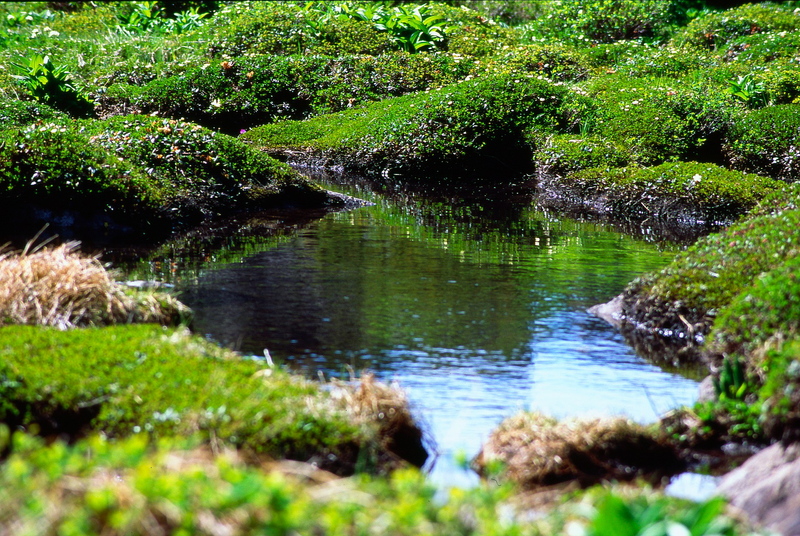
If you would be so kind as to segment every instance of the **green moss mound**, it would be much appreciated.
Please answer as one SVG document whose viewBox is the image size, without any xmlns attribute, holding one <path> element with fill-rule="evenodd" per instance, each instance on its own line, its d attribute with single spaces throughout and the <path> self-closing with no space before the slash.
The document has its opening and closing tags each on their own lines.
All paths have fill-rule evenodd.
<svg viewBox="0 0 800 536">
<path fill-rule="evenodd" d="M 156 437 L 199 435 L 204 441 L 283 458 L 312 461 L 344 473 L 353 472 L 357 463 L 370 468 L 386 461 L 374 427 L 360 425 L 316 385 L 294 378 L 274 368 L 265 368 L 265 364 L 243 359 L 183 330 L 167 330 L 151 325 L 131 325 L 66 331 L 24 326 L 5 326 L 0 344 L 0 420 L 12 428 L 23 427 L 47 435 L 75 437 L 95 429 L 115 438 L 145 433 Z"/>
<path fill-rule="evenodd" d="M 722 50 L 731 42 L 741 37 L 759 33 L 769 32 L 794 31 L 800 28 L 800 15 L 791 9 L 770 3 L 748 4 L 721 12 L 712 12 L 693 20 L 673 37 L 673 42 L 679 45 L 686 44 L 718 50 Z"/>
<path fill-rule="evenodd" d="M 800 209 L 773 210 L 772 207 L 789 194 L 778 194 L 764 202 L 766 208 L 718 233 L 705 237 L 679 255 L 672 263 L 659 273 L 646 275 L 635 280 L 625 288 L 623 310 L 634 329 L 644 327 L 649 333 L 658 333 L 666 338 L 681 340 L 696 350 L 701 346 L 717 315 L 726 307 L 761 274 L 778 268 L 796 256 L 800 248 L 800 236 L 796 231 L 800 218 Z"/>
<path fill-rule="evenodd" d="M 756 173 L 791 182 L 800 179 L 800 149 L 797 142 L 800 137 L 800 103 L 773 106 L 747 113 L 734 122 L 727 136 L 726 149 L 729 160 L 734 168 Z"/>
<path fill-rule="evenodd" d="M 559 134 L 549 138 L 538 148 L 533 157 L 540 177 L 545 177 L 554 175 L 561 176 L 588 168 L 598 168 L 605 165 L 608 169 L 623 167 L 630 163 L 628 155 L 621 149 L 608 140 L 594 136 L 581 137 L 577 135 Z"/>
<path fill-rule="evenodd" d="M 594 168 L 570 173 L 560 183 L 562 189 L 577 198 L 578 204 L 589 207 L 594 206 L 597 211 L 606 212 L 615 217 L 678 221 L 683 219 L 708 223 L 730 221 L 750 210 L 770 193 L 781 189 L 782 183 L 765 177 L 733 171 L 711 164 L 703 164 L 695 162 L 671 162 L 648 168 L 631 167 L 614 169 Z"/>
<path fill-rule="evenodd" d="M 142 87 L 116 84 L 105 91 L 102 108 L 107 113 L 119 109 L 135 108 L 142 113 L 187 120 L 230 134 L 238 135 L 241 130 L 282 119 L 301 119 L 314 115 L 336 112 L 368 102 L 443 86 L 463 79 L 476 71 L 476 61 L 449 54 L 409 54 L 397 52 L 374 56 L 265 56 L 237 58 L 188 69 L 182 74 L 155 80 Z"/>
<path fill-rule="evenodd" d="M 513 174 L 531 167 L 530 141 L 540 133 L 564 127 L 569 121 L 567 90 L 548 81 L 524 76 L 498 76 L 480 78 L 451 85 L 438 90 L 383 101 L 337 114 L 314 118 L 304 122 L 286 122 L 255 128 L 241 137 L 263 149 L 302 151 L 319 161 L 362 172 L 417 177 L 446 177 L 504 173 Z"/>
<path fill-rule="evenodd" d="M 0 102 L 0 123 L 4 129 L 26 126 L 37 121 L 43 121 L 63 120 L 67 118 L 66 114 L 60 112 L 45 104 L 32 101 L 24 101 L 13 99 L 5 99 Z"/>
</svg>

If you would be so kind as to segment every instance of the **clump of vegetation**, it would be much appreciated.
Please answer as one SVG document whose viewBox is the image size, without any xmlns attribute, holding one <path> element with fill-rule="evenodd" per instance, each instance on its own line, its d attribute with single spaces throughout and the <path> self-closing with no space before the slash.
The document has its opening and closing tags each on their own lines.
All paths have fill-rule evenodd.
<svg viewBox="0 0 800 536">
<path fill-rule="evenodd" d="M 46 445 L 40 439 L 17 432 L 13 439 L 12 454 L 0 468 L 0 483 L 6 491 L 0 499 L 0 529 L 13 534 L 29 531 L 74 531 L 114 535 L 182 531 L 202 535 L 226 530 L 237 534 L 344 533 L 413 535 L 486 534 L 501 531 L 525 536 L 565 534 L 566 529 L 583 529 L 599 535 L 635 535 L 648 528 L 654 530 L 680 526 L 695 535 L 718 534 L 728 536 L 743 534 L 746 529 L 725 514 L 725 504 L 719 498 L 697 504 L 646 491 L 592 489 L 581 496 L 578 506 L 562 505 L 545 517 L 517 516 L 508 500 L 512 490 L 509 486 L 486 485 L 466 490 L 438 490 L 417 470 L 399 470 L 386 479 L 354 478 L 340 479 L 306 464 L 264 464 L 261 469 L 245 462 L 234 450 L 211 451 L 185 439 L 151 442 L 140 436 L 112 442 L 97 435 L 69 446 L 59 441 Z"/>
<path fill-rule="evenodd" d="M 784 210 L 762 210 L 767 213 L 743 219 L 720 232 L 703 238 L 684 252 L 659 273 L 646 275 L 636 279 L 625 289 L 623 309 L 628 318 L 630 326 L 673 339 L 680 339 L 696 351 L 686 357 L 696 357 L 696 352 L 703 343 L 716 317 L 726 307 L 761 274 L 778 268 L 796 255 L 800 238 L 795 231 L 800 219 L 800 211 L 791 208 Z M 764 206 L 769 207 L 788 194 L 777 194 L 764 200 Z"/>
<path fill-rule="evenodd" d="M 26 59 L 25 63 L 12 63 L 22 74 L 14 75 L 33 98 L 54 108 L 76 117 L 87 117 L 92 115 L 94 110 L 94 104 L 84 92 L 80 90 L 72 83 L 70 75 L 63 65 L 55 66 L 49 57 L 35 54 Z"/>
<path fill-rule="evenodd" d="M 385 399 L 384 392 L 368 385 L 352 396 L 335 398 L 316 384 L 303 381 L 265 363 L 242 358 L 184 330 L 167 330 L 151 325 L 119 325 L 98 329 L 58 330 L 25 326 L 6 326 L 0 353 L 0 400 L 0 420 L 13 428 L 22 427 L 47 436 L 60 434 L 73 439 L 95 429 L 113 438 L 141 434 L 159 437 L 195 435 L 214 447 L 230 446 L 256 454 L 311 462 L 345 475 L 357 470 L 380 471 L 397 465 L 399 458 L 385 447 L 397 439 L 398 446 L 414 450 L 399 437 L 390 437 L 399 421 L 350 406 L 350 400 Z M 398 406 L 396 414 L 408 411 Z M 59 375 L 51 374 L 57 367 Z"/>
<path fill-rule="evenodd" d="M 67 117 L 62 113 L 43 103 L 8 99 L 0 101 L 0 121 L 5 129 L 26 126 L 37 121 L 47 122 L 64 120 Z"/>
<path fill-rule="evenodd" d="M 628 155 L 620 148 L 608 140 L 594 136 L 581 136 L 566 134 L 559 134 L 549 138 L 538 148 L 533 157 L 540 180 L 545 180 L 549 177 L 558 176 L 562 177 L 570 173 L 590 168 L 622 168 L 630 163 Z"/>
<path fill-rule="evenodd" d="M 495 429 L 475 461 L 478 470 L 483 472 L 499 462 L 506 478 L 528 489 L 576 480 L 582 487 L 609 480 L 629 480 L 637 478 L 660 478 L 680 471 L 683 465 L 673 448 L 657 437 L 657 431 L 649 430 L 627 419 L 570 420 L 561 422 L 538 413 L 521 413 L 506 420 Z"/>
<path fill-rule="evenodd" d="M 63 329 L 81 326 L 99 326 L 118 323 L 151 322 L 172 325 L 188 320 L 188 309 L 174 298 L 165 294 L 127 292 L 112 277 L 96 258 L 77 253 L 78 244 L 74 242 L 51 248 L 46 247 L 18 252 L 0 250 L 0 325 L 21 324 L 57 327 Z"/>
<path fill-rule="evenodd" d="M 447 54 L 387 54 L 379 57 L 369 56 L 266 56 L 238 58 L 188 69 L 182 74 L 154 80 L 143 87 L 119 84 L 109 87 L 101 99 L 101 109 L 106 112 L 121 108 L 135 109 L 140 113 L 151 114 L 192 121 L 229 134 L 236 135 L 255 126 L 283 119 L 303 119 L 310 116 L 340 111 L 371 101 L 439 87 L 462 80 L 476 72 L 475 60 Z"/>
<path fill-rule="evenodd" d="M 800 15 L 790 8 L 774 4 L 746 4 L 738 7 L 720 12 L 709 12 L 692 20 L 685 28 L 676 33 L 672 41 L 677 44 L 689 44 L 714 50 L 723 50 L 731 42 L 741 37 L 761 33 L 771 32 L 794 31 L 800 28 Z"/>
<path fill-rule="evenodd" d="M 733 171 L 711 164 L 702 164 L 695 162 L 671 162 L 648 168 L 631 167 L 612 169 L 599 167 L 571 173 L 559 181 L 551 181 L 550 188 L 557 184 L 563 195 L 572 197 L 572 204 L 600 214 L 607 214 L 622 218 L 641 218 L 657 220 L 677 220 L 684 219 L 692 221 L 715 222 L 731 221 L 754 207 L 770 193 L 781 189 L 782 183 L 765 177 Z"/>
<path fill-rule="evenodd" d="M 247 132 L 242 138 L 258 147 L 270 150 L 283 149 L 304 150 L 315 158 L 353 170 L 376 174 L 385 173 L 410 177 L 438 177 L 491 173 L 496 176 L 499 168 L 510 174 L 529 168 L 531 164 L 530 142 L 540 133 L 564 127 L 569 122 L 567 109 L 568 91 L 562 87 L 537 78 L 507 75 L 481 78 L 450 85 L 439 90 L 386 100 L 338 114 L 314 118 L 305 122 L 286 122 L 263 126 Z"/>
<path fill-rule="evenodd" d="M 800 179 L 800 148 L 796 142 L 800 133 L 800 104 L 786 104 L 763 108 L 743 115 L 736 120 L 729 130 L 725 147 L 731 166 L 737 169 L 760 174 L 791 182 Z"/>
</svg>

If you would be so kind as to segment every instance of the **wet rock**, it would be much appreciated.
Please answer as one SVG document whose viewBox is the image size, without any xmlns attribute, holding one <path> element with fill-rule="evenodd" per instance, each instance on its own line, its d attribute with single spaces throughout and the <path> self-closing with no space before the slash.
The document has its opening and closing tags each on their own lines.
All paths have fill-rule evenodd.
<svg viewBox="0 0 800 536">
<path fill-rule="evenodd" d="M 717 491 L 729 499 L 732 505 L 741 510 L 754 522 L 787 536 L 800 534 L 800 443 L 793 443 L 787 446 L 779 443 L 771 446 L 754 455 L 741 466 L 724 477 Z"/>
<path fill-rule="evenodd" d="M 608 302 L 590 307 L 587 311 L 588 312 L 607 322 L 616 328 L 620 328 L 623 319 L 622 310 L 623 296 L 620 294 Z"/>
</svg>

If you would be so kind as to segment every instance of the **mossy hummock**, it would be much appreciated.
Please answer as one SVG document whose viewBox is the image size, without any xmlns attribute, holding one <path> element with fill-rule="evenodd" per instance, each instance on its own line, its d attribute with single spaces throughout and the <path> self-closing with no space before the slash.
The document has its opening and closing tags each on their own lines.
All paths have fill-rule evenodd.
<svg viewBox="0 0 800 536">
<path fill-rule="evenodd" d="M 341 474 L 349 474 L 357 470 L 379 471 L 396 466 L 401 459 L 386 447 L 392 444 L 395 451 L 422 452 L 421 434 L 416 435 L 417 446 L 392 442 L 395 422 L 347 403 L 347 397 L 336 398 L 318 385 L 292 376 L 266 363 L 243 358 L 184 330 L 143 324 L 68 330 L 26 326 L 6 326 L 0 346 L 0 420 L 13 429 L 20 427 L 47 436 L 60 436 L 73 439 L 96 430 L 114 438 L 146 433 L 153 436 L 197 436 L 210 445 L 228 445 L 251 453 L 310 462 Z M 356 389 L 350 397 L 358 400 L 364 397 Z M 417 464 L 426 457 L 417 453 Z"/>
</svg>

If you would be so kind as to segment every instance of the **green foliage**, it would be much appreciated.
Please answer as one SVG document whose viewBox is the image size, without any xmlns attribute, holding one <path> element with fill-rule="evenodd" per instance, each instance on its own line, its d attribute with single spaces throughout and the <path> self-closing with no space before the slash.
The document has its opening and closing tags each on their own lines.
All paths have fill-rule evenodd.
<svg viewBox="0 0 800 536">
<path fill-rule="evenodd" d="M 724 51 L 729 44 L 740 37 L 767 32 L 792 32 L 800 29 L 800 14 L 788 7 L 784 7 L 777 4 L 747 4 L 721 12 L 713 12 L 707 13 L 693 20 L 673 37 L 672 42 L 678 45 L 688 44 L 720 51 Z"/>
<path fill-rule="evenodd" d="M 168 203 L 185 210 L 193 204 L 200 205 L 201 210 L 223 211 L 290 188 L 304 188 L 311 197 L 318 191 L 287 166 L 265 155 L 224 134 L 217 133 L 188 122 L 144 116 L 120 116 L 86 126 L 91 135 L 89 142 L 141 168 L 168 196 Z"/>
<path fill-rule="evenodd" d="M 800 133 L 800 104 L 787 104 L 768 107 L 742 115 L 736 119 L 729 131 L 725 146 L 729 161 L 734 168 L 791 182 L 800 179 L 800 148 L 796 142 Z"/>
<path fill-rule="evenodd" d="M 659 497 L 654 499 L 643 496 L 630 499 L 608 491 L 600 497 L 593 508 L 591 521 L 583 533 L 587 536 L 613 536 L 672 535 L 682 534 L 694 536 L 712 536 L 732 535 L 737 533 L 735 525 L 723 516 L 726 506 L 721 498 L 712 499 L 701 503 L 687 504 L 684 509 L 674 512 L 667 500 Z"/>
<path fill-rule="evenodd" d="M 118 14 L 119 22 L 117 31 L 130 35 L 170 33 L 183 33 L 191 31 L 201 26 L 207 13 L 199 11 L 199 7 L 193 7 L 186 11 L 175 13 L 170 17 L 159 1 L 145 1 L 141 2 L 131 2 L 129 11 L 122 11 Z"/>
<path fill-rule="evenodd" d="M 36 121 L 54 121 L 61 122 L 67 118 L 64 114 L 43 103 L 17 100 L 11 99 L 0 100 L 0 122 L 4 129 L 8 129 L 26 126 Z"/>
<path fill-rule="evenodd" d="M 569 94 L 565 88 L 537 78 L 505 75 L 484 77 L 454 84 L 438 90 L 390 99 L 337 114 L 312 118 L 305 123 L 287 122 L 259 127 L 245 134 L 244 138 L 260 147 L 273 148 L 299 145 L 349 168 L 374 173 L 389 173 L 413 177 L 454 176 L 472 173 L 491 173 L 496 176 L 499 170 L 513 173 L 530 166 L 530 149 L 528 143 L 540 133 L 566 126 L 569 114 L 566 109 Z"/>
<path fill-rule="evenodd" d="M 757 33 L 737 38 L 730 42 L 723 56 L 725 61 L 746 63 L 760 66 L 772 62 L 785 59 L 790 60 L 797 55 L 800 44 L 800 35 L 795 31 L 774 31 L 776 32 Z"/>
<path fill-rule="evenodd" d="M 748 534 L 745 528 L 726 515 L 721 498 L 695 504 L 648 491 L 595 488 L 541 516 L 518 515 L 509 504 L 510 487 L 490 483 L 469 489 L 436 490 L 419 471 L 401 470 L 386 478 L 359 477 L 318 483 L 301 481 L 290 473 L 248 465 L 228 450 L 212 453 L 187 440 L 148 441 L 140 436 L 114 442 L 95 435 L 70 446 L 58 441 L 49 444 L 21 432 L 13 435 L 13 453 L 0 468 L 0 483 L 5 491 L 0 500 L 0 531 L 123 535 L 152 533 L 156 519 L 158 530 L 168 534 L 204 534 L 222 527 L 237 534 L 314 534 L 473 535 L 522 536 L 568 534 L 689 534 L 699 536 Z M 622 532 L 637 527 L 649 532 Z"/>
<path fill-rule="evenodd" d="M 726 356 L 723 360 L 723 364 L 718 377 L 713 377 L 713 385 L 716 394 L 719 399 L 738 400 L 743 400 L 748 393 L 748 389 L 751 388 L 745 378 L 745 368 L 742 360 L 737 357 Z"/>
<path fill-rule="evenodd" d="M 767 104 L 767 94 L 764 83 L 756 81 L 751 74 L 747 74 L 728 81 L 729 84 L 728 91 L 731 95 L 745 103 L 749 108 L 761 108 Z"/>
<path fill-rule="evenodd" d="M 86 117 L 93 114 L 94 106 L 91 100 L 71 82 L 71 77 L 63 65 L 55 66 L 48 56 L 42 56 L 35 54 L 27 58 L 25 63 L 12 63 L 22 74 L 15 76 L 30 94 L 37 100 L 76 117 Z"/>
<path fill-rule="evenodd" d="M 717 316 L 726 307 L 730 305 L 739 294 L 749 288 L 760 274 L 776 269 L 796 256 L 800 248 L 800 236 L 796 231 L 800 218 L 800 210 L 793 208 L 797 195 L 795 191 L 790 204 L 783 200 L 791 194 L 783 193 L 768 197 L 755 214 L 732 225 L 720 233 L 713 234 L 699 240 L 659 273 L 644 276 L 634 281 L 625 290 L 628 313 L 640 321 L 655 322 L 664 329 L 679 331 L 687 329 L 686 324 L 691 324 L 693 333 L 706 334 Z M 779 208 L 782 203 L 788 208 Z"/>
<path fill-rule="evenodd" d="M 558 44 L 537 44 L 517 47 L 497 53 L 491 58 L 489 65 L 489 72 L 512 73 L 531 73 L 543 75 L 555 81 L 581 81 L 587 78 L 590 70 L 586 55 L 573 48 Z"/>
<path fill-rule="evenodd" d="M 336 4 L 329 2 L 308 2 L 305 8 L 319 14 L 317 19 L 306 22 L 316 31 L 334 16 L 338 18 L 352 18 L 371 23 L 374 29 L 388 34 L 390 41 L 399 49 L 410 53 L 446 47 L 446 38 L 447 22 L 441 15 L 433 13 L 428 5 L 401 5 L 390 7 L 381 3 L 362 5 L 346 2 Z"/>
<path fill-rule="evenodd" d="M 302 381 L 274 368 L 264 370 L 264 364 L 243 359 L 199 337 L 150 325 L 132 325 L 93 329 L 62 331 L 26 326 L 5 326 L 0 348 L 0 420 L 14 427 L 37 428 L 43 434 L 79 434 L 88 430 L 101 431 L 109 437 L 121 437 L 143 433 L 154 437 L 199 435 L 201 440 L 291 459 L 307 460 L 318 455 L 321 464 L 343 472 L 352 472 L 357 457 L 380 451 L 375 438 L 376 430 L 359 426 L 316 385 Z M 57 367 L 59 375 L 50 373 Z"/>
<path fill-rule="evenodd" d="M 621 217 L 638 217 L 658 219 L 672 219 L 689 216 L 704 221 L 721 221 L 733 219 L 754 207 L 770 193 L 781 188 L 781 183 L 767 178 L 728 170 L 715 165 L 692 162 L 672 162 L 649 168 L 630 167 L 617 169 L 595 168 L 569 174 L 563 181 L 567 191 L 591 204 L 597 199 L 604 198 L 611 213 Z"/>
</svg>

